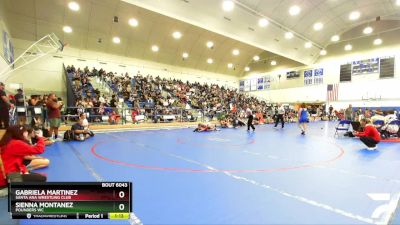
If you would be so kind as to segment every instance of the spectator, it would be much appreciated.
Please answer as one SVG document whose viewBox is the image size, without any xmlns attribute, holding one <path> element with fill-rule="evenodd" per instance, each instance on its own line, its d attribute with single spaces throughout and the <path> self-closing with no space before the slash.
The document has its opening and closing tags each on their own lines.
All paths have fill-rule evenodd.
<svg viewBox="0 0 400 225">
<path fill-rule="evenodd" d="M 58 100 L 55 94 L 53 93 L 48 96 L 48 100 L 46 104 L 48 111 L 48 115 L 50 126 L 50 135 L 52 136 L 54 132 L 54 140 L 57 140 L 58 138 L 58 130 L 60 126 L 61 122 L 61 113 L 60 111 L 63 105 L 58 103 L 62 103 L 63 102 L 58 102 Z"/>
<path fill-rule="evenodd" d="M 4 83 L 0 82 L 0 128 L 3 129 L 7 129 L 9 126 L 9 121 L 10 119 L 9 114 L 9 110 L 10 108 L 14 108 L 14 104 L 11 103 L 5 92 L 5 87 Z"/>
<path fill-rule="evenodd" d="M 383 116 L 383 112 L 379 111 L 376 111 L 374 116 L 371 117 L 371 121 L 373 124 L 377 121 L 379 120 L 381 121 L 385 121 L 385 116 Z"/>
<path fill-rule="evenodd" d="M 50 164 L 49 160 L 43 157 L 36 155 L 29 155 L 24 157 L 24 159 L 23 163 L 27 168 L 29 171 L 37 169 L 46 167 Z M 38 138 L 39 132 L 43 132 L 39 129 L 34 130 L 30 127 L 27 127 L 28 134 L 27 141 L 30 145 L 35 146 L 38 142 Z M 44 141 L 44 142 L 46 146 L 51 144 L 54 143 L 50 141 L 43 137 Z"/>
<path fill-rule="evenodd" d="M 358 137 L 360 137 L 360 139 L 368 148 L 368 150 L 376 150 L 378 142 L 379 143 L 381 139 L 381 138 L 380 134 L 376 128 L 371 124 L 369 119 L 364 118 L 360 120 L 360 123 L 363 128 L 364 126 L 364 130 L 363 132 L 359 132 L 355 131 L 354 132 L 353 134 Z"/>
<path fill-rule="evenodd" d="M 334 106 L 330 105 L 328 113 L 328 120 L 331 121 L 334 117 L 333 111 L 333 107 Z"/>
<path fill-rule="evenodd" d="M 351 103 L 347 109 L 346 107 L 345 114 L 345 120 L 349 120 L 352 121 L 354 120 L 353 115 L 353 111 Z"/>
<path fill-rule="evenodd" d="M 22 89 L 17 89 L 17 93 L 14 97 L 16 102 L 18 120 L 17 120 L 19 125 L 23 126 L 26 122 L 26 114 L 25 101 L 23 91 Z"/>
<path fill-rule="evenodd" d="M 34 136 L 37 137 L 37 141 L 36 145 L 32 146 L 27 143 L 26 140 L 28 137 L 28 132 L 25 126 L 10 126 L 0 141 L 1 155 L 2 160 L 4 167 L 4 171 L 8 178 L 15 181 L 30 182 L 45 182 L 47 178 L 40 174 L 30 172 L 26 167 L 23 162 L 25 157 L 31 155 L 42 154 L 45 149 L 44 141 L 41 132 L 39 132 Z"/>
<path fill-rule="evenodd" d="M 83 141 L 91 137 L 93 133 L 89 130 L 84 128 L 86 127 L 83 126 L 83 119 L 79 119 L 79 121 L 73 125 L 72 125 L 71 129 L 74 135 L 74 140 Z"/>
<path fill-rule="evenodd" d="M 282 104 L 279 103 L 278 106 L 278 108 L 276 117 L 275 126 L 273 127 L 277 127 L 278 123 L 279 123 L 280 120 L 281 122 L 282 128 L 284 128 L 284 121 L 283 117 L 285 113 L 285 110 Z"/>
<path fill-rule="evenodd" d="M 384 118 L 385 124 L 387 124 L 394 120 L 397 120 L 397 116 L 393 110 L 389 111 L 387 111 L 387 113 Z"/>
</svg>

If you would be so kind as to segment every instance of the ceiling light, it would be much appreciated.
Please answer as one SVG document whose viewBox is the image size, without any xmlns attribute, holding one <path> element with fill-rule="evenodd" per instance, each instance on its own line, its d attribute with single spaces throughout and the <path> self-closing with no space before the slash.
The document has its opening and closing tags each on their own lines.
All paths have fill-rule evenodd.
<svg viewBox="0 0 400 225">
<path fill-rule="evenodd" d="M 397 6 L 400 6 L 400 0 L 397 0 L 396 3 Z"/>
<path fill-rule="evenodd" d="M 257 61 L 261 58 L 257 55 L 253 57 L 254 62 L 255 61 Z"/>
<path fill-rule="evenodd" d="M 247 72 L 251 70 L 250 69 L 249 67 L 245 67 L 245 71 Z"/>
<path fill-rule="evenodd" d="M 364 27 L 363 33 L 365 34 L 369 34 L 373 32 L 373 28 L 369 26 L 365 28 Z"/>
<path fill-rule="evenodd" d="M 227 66 L 229 68 L 233 68 L 233 64 L 232 63 L 228 63 Z"/>
<path fill-rule="evenodd" d="M 327 53 L 327 51 L 323 49 L 320 51 L 320 55 L 326 55 Z"/>
<path fill-rule="evenodd" d="M 64 26 L 63 29 L 64 32 L 67 33 L 71 33 L 72 32 L 72 28 L 69 26 Z"/>
<path fill-rule="evenodd" d="M 310 42 L 306 42 L 304 46 L 306 48 L 311 48 L 312 47 L 312 43 Z"/>
<path fill-rule="evenodd" d="M 292 32 L 286 32 L 285 34 L 285 38 L 288 39 L 292 39 L 294 35 L 293 34 Z"/>
<path fill-rule="evenodd" d="M 331 37 L 331 41 L 334 42 L 336 42 L 340 40 L 340 39 L 339 35 L 335 35 Z"/>
<path fill-rule="evenodd" d="M 153 45 L 151 48 L 153 52 L 158 52 L 159 51 L 159 47 L 157 45 Z"/>
<path fill-rule="evenodd" d="M 348 44 L 344 47 L 344 50 L 349 51 L 353 50 L 352 49 L 352 45 Z"/>
<path fill-rule="evenodd" d="M 235 5 L 233 1 L 229 0 L 224 0 L 222 4 L 222 7 L 224 11 L 231 11 L 233 10 Z"/>
<path fill-rule="evenodd" d="M 277 65 L 277 62 L 274 60 L 272 60 L 270 64 L 273 66 Z"/>
<path fill-rule="evenodd" d="M 295 5 L 293 6 L 291 6 L 289 10 L 290 15 L 294 16 L 299 14 L 301 10 L 299 6 Z"/>
<path fill-rule="evenodd" d="M 375 39 L 373 43 L 374 45 L 378 45 L 382 44 L 382 39 L 378 38 L 376 39 Z"/>
<path fill-rule="evenodd" d="M 68 6 L 72 11 L 78 11 L 80 8 L 79 4 L 75 2 L 70 2 L 69 1 Z"/>
<path fill-rule="evenodd" d="M 113 37 L 113 39 L 112 39 L 114 43 L 115 43 L 119 44 L 121 41 L 119 37 Z"/>
<path fill-rule="evenodd" d="M 259 19 L 258 24 L 260 27 L 266 27 L 269 23 L 270 22 L 266 19 L 264 18 L 260 18 L 262 19 Z"/>
<path fill-rule="evenodd" d="M 208 58 L 207 61 L 208 64 L 212 64 L 213 63 L 213 59 L 212 58 Z"/>
<path fill-rule="evenodd" d="M 189 56 L 189 54 L 185 52 L 182 54 L 183 59 L 184 58 L 188 58 Z"/>
<path fill-rule="evenodd" d="M 206 44 L 207 47 L 211 49 L 212 47 L 213 49 L 214 43 L 212 41 L 208 41 Z"/>
<path fill-rule="evenodd" d="M 182 35 L 181 32 L 177 31 L 176 31 L 174 32 L 173 32 L 172 36 L 174 37 L 172 38 L 179 39 L 183 36 Z"/>
<path fill-rule="evenodd" d="M 138 25 L 138 21 L 134 18 L 130 18 L 132 19 L 129 19 L 128 23 L 129 21 L 129 25 L 131 25 L 133 27 L 137 27 Z"/>
<path fill-rule="evenodd" d="M 320 22 L 318 22 L 313 25 L 314 30 L 316 30 L 317 31 L 322 29 L 323 28 L 323 24 Z"/>
<path fill-rule="evenodd" d="M 238 49 L 234 49 L 232 52 L 232 54 L 236 56 L 240 54 L 238 53 L 240 53 Z"/>
<path fill-rule="evenodd" d="M 349 16 L 349 20 L 355 20 L 359 19 L 360 15 L 360 12 L 356 11 L 354 11 L 350 13 Z"/>
</svg>

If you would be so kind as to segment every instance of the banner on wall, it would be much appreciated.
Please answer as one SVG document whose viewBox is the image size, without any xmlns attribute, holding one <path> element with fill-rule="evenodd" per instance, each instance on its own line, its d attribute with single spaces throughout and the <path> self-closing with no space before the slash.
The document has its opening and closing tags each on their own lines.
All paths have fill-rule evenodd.
<svg viewBox="0 0 400 225">
<path fill-rule="evenodd" d="M 315 69 L 314 72 L 314 84 L 319 85 L 319 84 L 323 84 L 323 68 L 318 68 L 320 69 Z"/>
<path fill-rule="evenodd" d="M 271 86 L 271 80 L 270 76 L 265 76 L 264 79 L 264 90 L 269 90 Z"/>
<path fill-rule="evenodd" d="M 242 79 L 239 83 L 239 91 L 242 92 L 244 91 L 245 83 L 244 79 L 243 81 Z"/>
<path fill-rule="evenodd" d="M 10 64 L 14 62 L 14 50 L 13 45 L 10 38 L 9 37 L 7 32 L 3 30 L 3 52 L 5 60 Z"/>
<path fill-rule="evenodd" d="M 271 88 L 271 79 L 269 75 L 268 76 L 264 76 L 256 78 L 253 78 L 245 80 L 240 80 L 239 83 L 239 91 L 243 92 L 254 91 L 258 91 L 267 90 Z"/>
<path fill-rule="evenodd" d="M 305 86 L 312 85 L 313 83 L 313 70 L 307 70 L 305 71 L 304 72 L 304 84 Z"/>
<path fill-rule="evenodd" d="M 262 77 L 260 78 L 258 78 L 257 83 L 257 90 L 260 90 L 258 91 L 263 90 L 264 90 L 264 85 L 265 81 L 263 80 L 266 78 Z"/>
<path fill-rule="evenodd" d="M 257 89 L 257 80 L 259 79 L 255 78 L 253 79 L 251 79 L 251 84 L 250 91 L 256 91 Z"/>
<path fill-rule="evenodd" d="M 250 80 L 245 80 L 244 83 L 245 84 L 244 89 L 245 93 L 247 91 L 250 91 Z"/>
</svg>

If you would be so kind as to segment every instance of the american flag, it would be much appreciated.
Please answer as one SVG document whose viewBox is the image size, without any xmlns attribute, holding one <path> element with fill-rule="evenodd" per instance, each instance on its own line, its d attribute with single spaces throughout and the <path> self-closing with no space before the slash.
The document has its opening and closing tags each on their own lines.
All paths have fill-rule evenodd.
<svg viewBox="0 0 400 225">
<path fill-rule="evenodd" d="M 327 101 L 329 102 L 333 101 L 337 101 L 338 99 L 338 94 L 339 84 L 328 84 L 327 87 Z"/>
</svg>

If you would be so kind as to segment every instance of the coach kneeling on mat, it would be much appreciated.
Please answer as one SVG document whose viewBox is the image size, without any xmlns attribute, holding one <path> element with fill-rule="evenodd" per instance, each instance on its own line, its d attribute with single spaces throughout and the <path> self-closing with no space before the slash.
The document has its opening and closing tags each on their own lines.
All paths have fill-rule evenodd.
<svg viewBox="0 0 400 225">
<path fill-rule="evenodd" d="M 365 131 L 361 132 L 354 131 L 354 135 L 360 137 L 360 139 L 368 148 L 368 150 L 375 150 L 377 146 L 381 139 L 380 134 L 376 128 L 376 127 L 372 125 L 369 119 L 364 118 L 360 120 L 360 123 L 363 128 L 364 126 L 364 130 Z"/>
<path fill-rule="evenodd" d="M 84 122 L 83 124 L 84 119 L 80 118 L 78 122 L 73 125 L 72 125 L 71 129 L 73 133 L 74 137 L 74 140 L 84 141 L 85 140 L 93 136 L 94 136 L 94 134 L 93 132 L 89 130 L 84 127 Z"/>
</svg>

